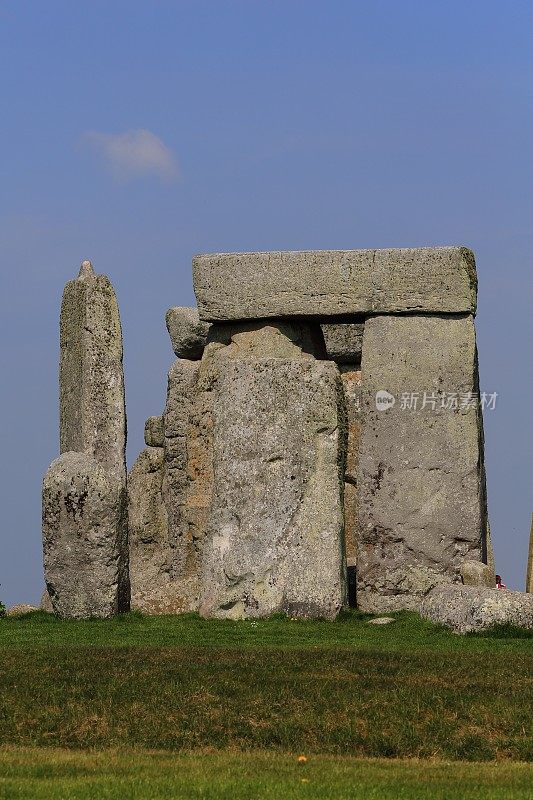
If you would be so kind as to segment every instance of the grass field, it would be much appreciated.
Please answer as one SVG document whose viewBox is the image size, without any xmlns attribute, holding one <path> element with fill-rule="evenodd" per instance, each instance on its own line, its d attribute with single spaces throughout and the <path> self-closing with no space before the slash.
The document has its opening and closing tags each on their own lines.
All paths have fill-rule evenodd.
<svg viewBox="0 0 533 800">
<path fill-rule="evenodd" d="M 405 612 L 391 626 L 368 626 L 366 617 L 351 611 L 334 623 L 293 621 L 281 618 L 252 622 L 206 621 L 196 617 L 143 617 L 134 613 L 112 621 L 62 622 L 42 613 L 0 621 L 0 775 L 0 798 L 313 797 L 356 797 L 347 790 L 355 785 L 367 797 L 495 797 L 530 797 L 533 774 L 529 762 L 533 760 L 533 639 L 523 632 L 501 629 L 489 635 L 460 637 Z M 295 755 L 302 752 L 310 759 L 303 767 L 296 765 Z"/>
<path fill-rule="evenodd" d="M 477 800 L 530 800 L 533 780 L 533 765 L 510 762 L 482 764 L 362 759 L 324 756 L 311 757 L 305 765 L 300 765 L 294 756 L 261 752 L 243 755 L 233 752 L 169 754 L 128 751 L 91 753 L 69 752 L 46 749 L 0 750 L 0 799 L 5 800 L 150 800 L 176 799 L 231 800 L 349 800 L 357 798 L 368 800 Z"/>
</svg>

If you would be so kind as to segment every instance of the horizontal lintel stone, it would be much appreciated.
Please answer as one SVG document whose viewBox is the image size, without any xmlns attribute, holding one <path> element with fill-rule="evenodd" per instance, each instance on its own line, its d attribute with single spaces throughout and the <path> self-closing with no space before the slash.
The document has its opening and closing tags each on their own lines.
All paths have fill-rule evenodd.
<svg viewBox="0 0 533 800">
<path fill-rule="evenodd" d="M 201 321 L 215 321 L 275 317 L 301 317 L 316 318 L 352 315 L 419 313 L 475 313 L 477 284 L 475 261 L 472 251 L 464 246 L 391 249 L 341 250 L 240 253 L 219 253 L 199 255 L 193 259 L 193 282 Z"/>
</svg>

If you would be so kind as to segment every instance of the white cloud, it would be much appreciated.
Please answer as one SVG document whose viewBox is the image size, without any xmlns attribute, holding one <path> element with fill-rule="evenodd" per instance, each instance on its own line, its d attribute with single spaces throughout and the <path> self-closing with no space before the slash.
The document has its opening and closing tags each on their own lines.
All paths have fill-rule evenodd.
<svg viewBox="0 0 533 800">
<path fill-rule="evenodd" d="M 147 130 L 140 129 L 127 131 L 119 134 L 110 134 L 93 131 L 87 132 L 84 136 L 85 141 L 104 157 L 116 176 L 122 179 L 127 179 L 145 176 L 153 176 L 169 181 L 178 179 L 180 175 L 178 164 L 173 152 L 167 147 L 159 137 Z"/>
</svg>

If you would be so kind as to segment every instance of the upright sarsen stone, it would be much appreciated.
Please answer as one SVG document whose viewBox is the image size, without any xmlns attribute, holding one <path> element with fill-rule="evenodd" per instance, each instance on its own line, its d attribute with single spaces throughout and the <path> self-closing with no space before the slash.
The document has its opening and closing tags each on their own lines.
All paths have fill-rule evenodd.
<svg viewBox="0 0 533 800">
<path fill-rule="evenodd" d="M 123 482 L 114 475 L 109 473 L 90 454 L 69 452 L 62 455 L 52 463 L 46 474 L 43 484 L 43 540 L 44 564 L 47 588 L 55 613 L 64 618 L 110 617 L 129 608 L 129 585 L 126 560 L 123 555 L 127 550 L 127 523 L 125 489 Z"/>
<path fill-rule="evenodd" d="M 279 611 L 298 617 L 334 617 L 345 602 L 345 570 L 343 544 L 342 480 L 345 439 L 341 382 L 336 365 L 304 356 L 300 358 L 219 358 L 214 391 L 213 414 L 213 491 L 208 533 L 205 541 L 200 612 L 207 616 L 237 618 L 249 616 L 266 616 Z"/>
<path fill-rule="evenodd" d="M 360 519 L 357 558 L 357 595 L 359 607 L 364 611 L 379 612 L 407 608 L 418 608 L 422 598 L 432 587 L 441 582 L 460 582 L 461 565 L 467 560 L 485 561 L 487 522 L 483 462 L 482 418 L 479 407 L 476 347 L 473 318 L 469 315 L 455 317 L 415 316 L 392 317 L 380 316 L 368 319 L 365 325 L 362 362 L 363 421 L 358 470 L 360 501 Z"/>
<path fill-rule="evenodd" d="M 126 427 L 122 334 L 118 306 L 114 290 L 107 276 L 95 274 L 90 262 L 86 261 L 82 264 L 78 278 L 66 284 L 62 300 L 60 330 L 60 452 L 83 452 L 93 455 L 105 470 L 125 480 L 125 461 Z"/>
<path fill-rule="evenodd" d="M 44 479 L 43 492 L 43 538 L 45 578 L 51 601 L 56 613 L 63 617 L 110 616 L 129 608 L 126 465 L 125 460 L 126 424 L 120 316 L 113 287 L 106 276 L 95 274 L 90 261 L 84 261 L 81 266 L 78 278 L 67 283 L 62 299 L 60 330 L 60 458 L 53 462 Z"/>
<path fill-rule="evenodd" d="M 148 446 L 141 452 L 130 472 L 128 478 L 129 555 L 131 594 L 131 608 L 147 614 L 168 614 L 183 611 L 183 605 L 176 591 L 176 584 L 171 580 L 172 562 L 172 553 L 169 543 L 168 515 L 163 496 L 165 469 L 163 448 Z"/>
<path fill-rule="evenodd" d="M 219 253 L 199 255 L 193 259 L 193 282 L 201 321 L 213 321 L 297 317 L 321 319 L 330 316 L 409 313 L 475 313 L 477 284 L 474 254 L 466 247 L 437 247 L 367 250 L 236 253 Z"/>
</svg>

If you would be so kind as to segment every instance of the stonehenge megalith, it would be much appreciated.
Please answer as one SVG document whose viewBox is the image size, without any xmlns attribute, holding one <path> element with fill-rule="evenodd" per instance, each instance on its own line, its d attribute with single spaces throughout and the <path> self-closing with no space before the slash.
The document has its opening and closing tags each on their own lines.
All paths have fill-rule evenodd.
<svg viewBox="0 0 533 800">
<path fill-rule="evenodd" d="M 333 619 L 348 604 L 371 613 L 435 608 L 435 597 L 467 607 L 472 596 L 491 603 L 494 565 L 486 505 L 483 424 L 474 322 L 477 282 L 474 255 L 464 246 L 404 249 L 205 254 L 193 258 L 193 281 L 198 307 L 172 306 L 165 318 L 175 358 L 169 369 L 162 413 L 147 417 L 144 432 L 145 445 L 126 479 L 124 452 L 126 433 L 120 321 L 114 292 L 107 278 L 95 275 L 88 261 L 65 289 L 61 318 L 61 454 L 48 471 L 43 483 L 43 538 L 47 587 L 54 610 L 60 616 L 111 616 L 129 606 L 147 614 L 199 613 L 206 617 L 241 619 L 284 613 L 292 617 Z M 500 599 L 498 621 L 512 608 Z"/>
<path fill-rule="evenodd" d="M 68 617 L 111 616 L 129 607 L 126 465 L 125 459 L 126 425 L 121 324 L 115 293 L 108 277 L 95 274 L 91 262 L 83 261 L 77 278 L 67 283 L 63 294 L 60 327 L 60 456 L 50 467 L 43 481 L 43 541 L 45 580 L 52 605 L 57 615 Z"/>
</svg>

